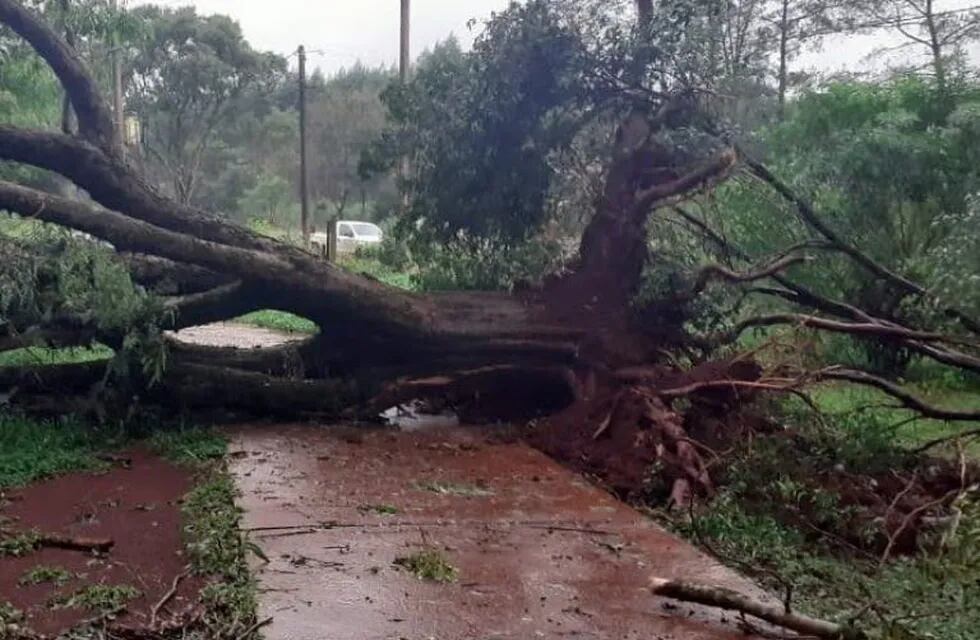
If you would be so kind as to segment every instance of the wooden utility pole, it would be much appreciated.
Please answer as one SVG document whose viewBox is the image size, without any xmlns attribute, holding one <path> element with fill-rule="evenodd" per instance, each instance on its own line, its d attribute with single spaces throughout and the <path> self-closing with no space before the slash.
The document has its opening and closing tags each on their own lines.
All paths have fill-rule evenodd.
<svg viewBox="0 0 980 640">
<path fill-rule="evenodd" d="M 410 33 L 411 21 L 410 0 L 401 0 L 400 56 L 399 63 L 400 82 L 404 85 L 408 83 L 411 62 Z M 409 156 L 405 155 L 401 159 L 398 170 L 398 174 L 402 181 L 407 180 L 411 170 L 411 162 Z M 410 205 L 409 191 L 405 189 L 402 195 L 402 214 L 406 213 Z"/>
<path fill-rule="evenodd" d="M 123 88 L 120 41 L 115 26 L 112 33 L 110 55 L 112 71 L 112 81 L 114 116 L 114 122 L 119 143 L 124 150 L 126 142 Z M 118 8 L 118 0 L 112 0 L 111 6 L 114 15 Z"/>
<path fill-rule="evenodd" d="M 411 16 L 410 7 L 410 0 L 401 0 L 400 60 L 399 70 L 401 83 L 406 83 L 408 79 L 411 61 L 410 54 L 410 20 Z"/>
<path fill-rule="evenodd" d="M 308 155 L 306 131 L 307 119 L 306 72 L 306 51 L 304 46 L 300 45 L 298 50 L 299 70 L 299 116 L 300 138 L 300 185 L 301 207 L 301 229 L 304 246 L 308 246 L 310 238 L 309 215 Z"/>
</svg>

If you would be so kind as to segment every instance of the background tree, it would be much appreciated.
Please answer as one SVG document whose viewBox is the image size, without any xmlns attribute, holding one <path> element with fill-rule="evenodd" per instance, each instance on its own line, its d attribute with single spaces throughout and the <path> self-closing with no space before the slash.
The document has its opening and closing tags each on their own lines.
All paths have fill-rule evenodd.
<svg viewBox="0 0 980 640">
<path fill-rule="evenodd" d="M 371 69 L 356 64 L 313 87 L 310 100 L 310 133 L 312 153 L 311 174 L 314 200 L 321 202 L 322 215 L 341 216 L 358 206 L 358 219 L 374 220 L 376 216 L 374 204 L 395 201 L 392 179 L 381 174 L 371 181 L 362 180 L 358 169 L 362 153 L 378 136 L 385 126 L 385 110 L 379 96 L 395 75 L 394 69 L 384 68 Z M 327 220 L 317 220 L 322 225 Z"/>
<path fill-rule="evenodd" d="M 169 9 L 150 5 L 134 9 L 133 16 L 144 23 L 146 36 L 134 44 L 134 56 L 129 63 L 127 99 L 131 109 L 138 113 L 144 129 L 144 148 L 148 155 L 150 169 L 166 176 L 173 196 L 183 204 L 194 203 L 199 187 L 202 166 L 220 127 L 227 125 L 227 117 L 243 108 L 241 101 L 248 91 L 267 93 L 285 78 L 286 62 L 279 56 L 254 51 L 243 37 L 239 25 L 225 16 L 199 16 L 193 8 Z"/>
<path fill-rule="evenodd" d="M 937 90 L 941 96 L 949 97 L 951 66 L 962 69 L 967 44 L 980 39 L 980 7 L 958 8 L 951 3 L 940 0 L 874 0 L 857 5 L 868 16 L 902 36 L 907 41 L 898 49 L 915 48 L 923 50 L 929 61 L 926 66 L 931 68 Z"/>
</svg>

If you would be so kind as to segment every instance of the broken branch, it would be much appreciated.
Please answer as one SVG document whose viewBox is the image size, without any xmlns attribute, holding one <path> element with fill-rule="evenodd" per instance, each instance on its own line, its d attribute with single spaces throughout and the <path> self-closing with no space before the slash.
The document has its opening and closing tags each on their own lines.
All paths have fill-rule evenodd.
<svg viewBox="0 0 980 640">
<path fill-rule="evenodd" d="M 903 407 L 916 412 L 927 418 L 951 421 L 973 421 L 980 420 L 980 410 L 955 410 L 945 409 L 931 405 L 897 385 L 882 378 L 863 371 L 833 368 L 816 373 L 817 380 L 840 380 L 873 387 L 900 401 Z"/>
<path fill-rule="evenodd" d="M 786 270 L 792 266 L 806 262 L 809 258 L 802 256 L 786 256 L 766 266 L 744 273 L 739 273 L 718 264 L 710 264 L 701 268 L 691 292 L 692 297 L 703 292 L 712 279 L 716 278 L 735 283 L 745 283 L 752 282 L 767 278 Z"/>
<path fill-rule="evenodd" d="M 38 540 L 37 544 L 42 547 L 53 548 L 75 551 L 105 553 L 109 551 L 114 545 L 113 539 L 94 539 L 78 537 L 73 537 L 56 534 L 44 534 Z"/>
<path fill-rule="evenodd" d="M 866 640 L 865 634 L 854 628 L 788 611 L 784 608 L 759 602 L 732 590 L 652 577 L 650 584 L 653 593 L 660 596 L 722 609 L 735 611 L 755 617 L 771 624 L 809 636 L 829 640 Z"/>
</svg>

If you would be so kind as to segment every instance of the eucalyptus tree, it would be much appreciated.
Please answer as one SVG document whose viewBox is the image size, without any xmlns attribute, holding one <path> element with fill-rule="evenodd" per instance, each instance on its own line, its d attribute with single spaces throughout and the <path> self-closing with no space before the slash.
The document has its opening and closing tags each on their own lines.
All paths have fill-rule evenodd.
<svg viewBox="0 0 980 640">
<path fill-rule="evenodd" d="M 286 60 L 276 54 L 256 52 L 245 39 L 238 24 L 224 15 L 201 16 L 191 6 L 177 9 L 148 5 L 134 8 L 129 15 L 142 26 L 140 37 L 130 43 L 131 57 L 127 65 L 127 101 L 130 109 L 139 116 L 143 129 L 143 145 L 152 171 L 158 172 L 169 184 L 169 192 L 182 204 L 193 203 L 200 189 L 201 169 L 221 127 L 246 110 L 245 98 L 250 91 L 269 94 L 286 78 Z"/>
</svg>

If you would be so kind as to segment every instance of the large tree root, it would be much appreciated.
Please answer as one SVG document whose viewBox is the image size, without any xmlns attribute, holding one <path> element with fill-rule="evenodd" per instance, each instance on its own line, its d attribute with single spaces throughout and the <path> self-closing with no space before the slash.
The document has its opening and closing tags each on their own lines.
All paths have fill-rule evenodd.
<svg viewBox="0 0 980 640">
<path fill-rule="evenodd" d="M 682 417 L 670 409 L 657 394 L 656 390 L 648 387 L 632 386 L 620 392 L 613 401 L 613 407 L 608 416 L 600 425 L 592 438 L 597 439 L 611 436 L 612 431 L 633 427 L 638 430 L 635 441 L 637 446 L 641 446 L 652 450 L 655 458 L 654 463 L 660 467 L 663 476 L 671 479 L 669 505 L 682 506 L 689 504 L 695 494 L 711 495 L 714 490 L 702 456 L 684 428 Z"/>
<path fill-rule="evenodd" d="M 866 634 L 854 628 L 791 612 L 782 607 L 761 603 L 732 590 L 658 578 L 652 578 L 650 584 L 652 592 L 657 595 L 674 599 L 738 612 L 749 615 L 774 625 L 811 637 L 829 640 L 866 640 Z"/>
</svg>

